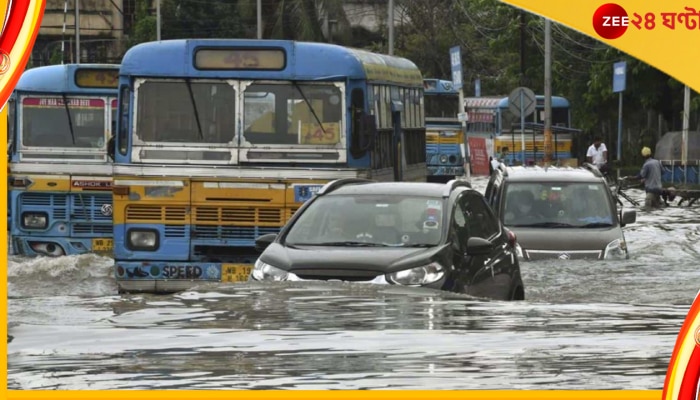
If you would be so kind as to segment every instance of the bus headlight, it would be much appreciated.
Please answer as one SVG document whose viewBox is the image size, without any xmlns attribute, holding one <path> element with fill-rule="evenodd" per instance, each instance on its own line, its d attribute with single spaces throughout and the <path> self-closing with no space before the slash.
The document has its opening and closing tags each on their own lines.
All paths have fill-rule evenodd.
<svg viewBox="0 0 700 400">
<path fill-rule="evenodd" d="M 22 227 L 29 229 L 45 229 L 48 224 L 48 217 L 46 213 L 38 212 L 26 212 L 22 214 Z"/>
<path fill-rule="evenodd" d="M 444 164 L 445 162 L 446 164 L 448 160 L 448 156 L 444 154 L 441 154 L 439 157 L 439 161 Z"/>
<path fill-rule="evenodd" d="M 149 251 L 153 251 L 157 249 L 158 245 L 158 235 L 157 231 L 153 230 L 141 229 L 130 229 L 128 232 L 128 247 L 132 250 Z"/>
</svg>

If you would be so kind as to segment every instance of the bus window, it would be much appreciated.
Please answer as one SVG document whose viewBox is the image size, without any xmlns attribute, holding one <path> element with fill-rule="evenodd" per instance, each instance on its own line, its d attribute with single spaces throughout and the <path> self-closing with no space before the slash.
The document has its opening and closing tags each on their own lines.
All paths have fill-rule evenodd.
<svg viewBox="0 0 700 400">
<path fill-rule="evenodd" d="M 15 118 L 14 120 L 15 112 L 15 100 L 9 100 L 7 104 L 7 146 L 8 154 L 10 153 L 14 143 L 15 138 L 14 136 Z"/>
<path fill-rule="evenodd" d="M 226 82 L 176 81 L 164 81 L 148 80 L 141 84 L 137 93 L 136 136 L 144 142 L 195 143 L 227 143 L 233 140 L 235 129 L 235 90 Z"/>
<path fill-rule="evenodd" d="M 552 126 L 570 127 L 569 114 L 569 108 L 552 108 Z"/>
<path fill-rule="evenodd" d="M 333 145 L 340 142 L 343 105 L 341 92 L 335 85 L 329 84 L 318 85 L 304 84 L 295 85 L 285 84 L 252 84 L 246 89 L 244 99 L 244 134 L 246 141 L 255 144 L 288 144 Z"/>
<path fill-rule="evenodd" d="M 432 118 L 444 118 L 457 119 L 457 115 L 460 111 L 459 99 L 459 95 L 451 95 L 444 94 L 440 95 L 425 95 L 425 117 L 429 119 Z"/>
<path fill-rule="evenodd" d="M 22 101 L 22 145 L 29 147 L 61 147 L 102 148 L 105 144 L 104 132 L 105 122 L 105 101 L 101 99 L 89 98 L 69 98 L 67 107 L 62 98 L 36 97 L 24 97 Z"/>
<path fill-rule="evenodd" d="M 110 112 L 110 132 L 109 130 L 110 136 L 117 134 L 116 133 L 117 110 L 117 105 L 118 103 L 116 99 L 111 99 L 110 101 L 111 105 Z"/>
<path fill-rule="evenodd" d="M 122 156 L 127 154 L 127 146 L 129 127 L 129 117 L 130 92 L 128 86 L 122 86 L 120 96 L 121 106 L 120 104 L 121 110 L 119 132 L 118 140 L 119 142 L 119 152 Z"/>
</svg>

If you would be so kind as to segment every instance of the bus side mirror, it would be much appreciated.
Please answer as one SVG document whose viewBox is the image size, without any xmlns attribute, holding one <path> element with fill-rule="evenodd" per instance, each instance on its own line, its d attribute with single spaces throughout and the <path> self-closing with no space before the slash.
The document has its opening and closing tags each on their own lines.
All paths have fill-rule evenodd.
<svg viewBox="0 0 700 400">
<path fill-rule="evenodd" d="M 107 154 L 110 158 L 113 162 L 115 158 L 115 137 L 113 134 L 107 143 Z"/>
</svg>

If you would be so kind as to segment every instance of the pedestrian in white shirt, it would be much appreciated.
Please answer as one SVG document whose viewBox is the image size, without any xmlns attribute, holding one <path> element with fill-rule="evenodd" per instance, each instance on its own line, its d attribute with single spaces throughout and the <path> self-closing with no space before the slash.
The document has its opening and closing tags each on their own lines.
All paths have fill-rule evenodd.
<svg viewBox="0 0 700 400">
<path fill-rule="evenodd" d="M 608 172 L 607 159 L 608 161 L 608 153 L 607 149 L 605 145 L 600 137 L 595 137 L 592 145 L 588 149 L 586 154 L 588 163 L 595 165 L 604 175 Z"/>
</svg>

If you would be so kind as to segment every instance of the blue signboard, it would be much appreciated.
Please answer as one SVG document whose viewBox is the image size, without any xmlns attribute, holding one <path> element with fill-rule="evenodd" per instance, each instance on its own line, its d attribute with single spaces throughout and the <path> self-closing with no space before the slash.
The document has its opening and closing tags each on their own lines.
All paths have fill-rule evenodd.
<svg viewBox="0 0 700 400">
<path fill-rule="evenodd" d="M 450 54 L 452 77 L 452 81 L 455 89 L 459 90 L 463 87 L 462 76 L 461 53 L 460 46 L 455 46 L 450 49 Z"/>
<path fill-rule="evenodd" d="M 622 61 L 623 62 L 618 62 L 614 64 L 613 73 L 613 93 L 616 93 L 624 91 L 626 87 L 626 62 Z"/>
<path fill-rule="evenodd" d="M 481 83 L 479 78 L 478 77 L 475 81 L 475 97 L 480 97 L 481 95 Z"/>
<path fill-rule="evenodd" d="M 324 185 L 293 185 L 295 202 L 299 202 L 302 203 L 307 201 L 313 197 Z"/>
</svg>

